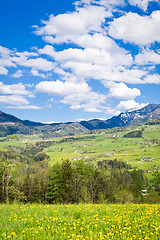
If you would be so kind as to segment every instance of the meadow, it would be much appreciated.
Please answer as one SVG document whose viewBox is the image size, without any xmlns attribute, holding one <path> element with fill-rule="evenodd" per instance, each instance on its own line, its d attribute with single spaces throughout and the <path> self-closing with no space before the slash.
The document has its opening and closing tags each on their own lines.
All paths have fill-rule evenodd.
<svg viewBox="0 0 160 240">
<path fill-rule="evenodd" d="M 132 166 L 137 168 L 142 169 L 149 175 L 154 171 L 154 167 L 160 166 L 160 125 L 146 125 L 124 128 L 115 129 L 99 130 L 93 131 L 88 134 L 77 135 L 72 137 L 56 138 L 43 139 L 38 135 L 23 135 L 7 136 L 5 141 L 5 138 L 0 138 L 0 151 L 5 151 L 9 147 L 16 148 L 28 146 L 34 146 L 38 142 L 53 141 L 53 144 L 50 146 L 43 149 L 43 150 L 50 158 L 49 162 L 50 166 L 52 166 L 57 163 L 60 163 L 64 160 L 68 159 L 72 161 L 78 159 L 82 159 L 88 162 L 90 162 L 96 165 L 98 161 L 108 160 L 112 160 L 116 159 L 119 161 L 123 161 Z M 138 129 L 143 130 L 143 134 L 142 137 L 134 138 L 124 138 L 123 136 L 127 133 L 131 131 L 137 130 Z M 142 158 L 152 158 L 152 161 L 142 161 Z"/>
<path fill-rule="evenodd" d="M 137 239 L 141 240 L 143 239 L 158 240 L 160 236 L 160 205 L 150 205 L 146 204 L 142 205 L 134 204 L 121 205 L 103 204 L 99 204 L 93 205 L 89 204 L 67 205 L 53 205 L 31 204 L 21 205 L 16 204 L 12 205 L 0 205 L 0 217 L 1 221 L 0 228 L 0 239 L 16 239 L 20 240 L 25 239 L 38 239 L 36 240 L 45 239 L 57 239 L 61 240 L 70 239 L 76 240 L 85 239 L 93 239 L 97 240 L 102 239 L 129 239 Z"/>
<path fill-rule="evenodd" d="M 123 138 L 124 134 L 130 131 L 137 129 L 137 127 L 134 127 L 126 129 L 120 129 L 116 131 L 103 130 L 99 133 L 95 131 L 94 133 L 87 135 L 78 136 L 73 140 L 59 143 L 52 146 L 44 150 L 50 157 L 50 164 L 52 165 L 63 160 L 68 159 L 73 160 L 76 158 L 80 158 L 86 161 L 91 162 L 96 164 L 97 161 L 108 160 L 112 160 L 116 159 L 119 161 L 124 161 L 131 165 L 132 167 L 136 167 L 143 170 L 151 172 L 155 166 L 159 166 L 160 160 L 160 125 L 154 126 L 143 126 L 139 128 L 144 128 L 142 138 Z M 148 162 L 146 161 L 141 161 L 142 158 L 149 158 L 150 156 L 153 160 Z"/>
<path fill-rule="evenodd" d="M 11 151 L 10 160 L 10 171 L 3 173 L 7 183 L 10 184 L 9 198 L 12 203 L 19 201 L 25 202 L 24 198 L 31 202 L 40 202 L 41 200 L 29 200 L 26 190 L 23 186 L 28 183 L 26 186 L 32 186 L 31 190 L 39 189 L 41 183 L 41 177 L 45 176 L 44 168 L 46 159 L 43 161 L 39 160 L 38 162 L 33 161 L 34 155 L 42 151 L 46 153 L 50 158 L 47 159 L 47 164 L 54 169 L 54 164 L 58 163 L 61 164 L 64 160 L 69 159 L 73 164 L 77 158 L 84 160 L 85 164 L 90 163 L 95 167 L 99 161 L 118 159 L 116 161 L 123 161 L 130 165 L 144 170 L 144 172 L 148 177 L 152 176 L 156 166 L 160 166 L 160 125 L 142 125 L 144 126 L 109 130 L 99 130 L 84 134 L 71 137 L 44 139 L 37 135 L 17 136 L 17 140 L 13 137 L 1 138 L 0 151 Z M 9 239 L 28 240 L 32 239 L 39 240 L 52 239 L 63 240 L 67 239 L 78 240 L 82 239 L 91 240 L 110 239 L 114 240 L 133 239 L 137 240 L 145 239 L 156 240 L 160 239 L 160 204 L 150 204 L 111 204 L 106 198 L 103 202 L 108 204 L 68 204 L 64 205 L 56 204 L 40 204 L 36 203 L 32 204 L 0 204 L 0 240 Z M 143 136 L 136 138 L 127 138 L 123 135 L 135 130 L 138 128 L 143 129 Z M 132 193 L 131 188 L 126 192 L 125 187 L 123 193 L 130 197 Z M 27 178 L 26 165 L 31 170 L 30 174 L 31 178 Z M 24 154 L 26 150 L 29 155 L 22 162 L 22 153 Z M 152 161 L 142 161 L 142 158 L 152 158 Z M 20 186 L 22 189 L 21 193 L 18 189 L 19 178 L 21 181 Z M 4 197 L 0 202 L 8 202 Z M 37 170 L 41 173 L 36 176 Z M 6 184 L 5 188 L 7 193 L 8 189 Z M 135 197 L 135 203 L 139 199 Z M 7 182 L 11 178 L 12 182 Z M 44 194 L 46 200 L 45 192 Z"/>
</svg>

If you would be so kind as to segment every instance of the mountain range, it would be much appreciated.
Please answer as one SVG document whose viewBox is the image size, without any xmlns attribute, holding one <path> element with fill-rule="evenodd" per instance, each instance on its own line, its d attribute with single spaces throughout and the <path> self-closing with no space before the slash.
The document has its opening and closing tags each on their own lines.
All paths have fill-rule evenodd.
<svg viewBox="0 0 160 240">
<path fill-rule="evenodd" d="M 125 112 L 106 120 L 94 119 L 87 121 L 61 123 L 46 124 L 38 122 L 34 122 L 27 120 L 22 120 L 12 115 L 4 113 L 5 112 L 0 111 L 0 137 L 4 137 L 8 135 L 17 134 L 42 134 L 45 138 L 45 136 L 50 137 L 54 137 L 71 136 L 76 134 L 85 132 L 89 130 L 101 129 L 105 129 L 117 127 L 123 127 L 131 125 L 136 125 L 157 119 L 160 119 L 160 104 L 150 104 L 140 109 L 134 110 L 130 110 Z"/>
</svg>

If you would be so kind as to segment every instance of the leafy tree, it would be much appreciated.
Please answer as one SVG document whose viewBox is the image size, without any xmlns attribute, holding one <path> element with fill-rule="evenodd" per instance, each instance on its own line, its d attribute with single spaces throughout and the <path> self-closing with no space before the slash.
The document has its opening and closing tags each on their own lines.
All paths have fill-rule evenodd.
<svg viewBox="0 0 160 240">
<path fill-rule="evenodd" d="M 49 156 L 45 153 L 42 152 L 37 154 L 36 155 L 34 158 L 35 161 L 42 161 L 49 158 Z"/>
<path fill-rule="evenodd" d="M 1 195 L 0 200 L 3 202 L 7 202 L 8 204 L 9 200 L 9 191 L 8 193 L 9 187 L 11 176 L 11 171 L 9 163 L 7 159 L 6 158 L 2 158 L 1 160 L 0 158 L 0 197 Z"/>
<path fill-rule="evenodd" d="M 116 192 L 118 193 L 115 194 L 115 198 L 116 202 L 124 204 L 127 203 L 129 203 L 133 202 L 134 198 L 133 194 L 129 191 L 125 189 L 121 190 Z"/>
<path fill-rule="evenodd" d="M 128 133 L 124 134 L 123 138 L 124 137 L 125 138 L 142 138 L 142 133 L 144 133 L 140 130 L 135 130 L 137 131 L 132 131 Z"/>
</svg>

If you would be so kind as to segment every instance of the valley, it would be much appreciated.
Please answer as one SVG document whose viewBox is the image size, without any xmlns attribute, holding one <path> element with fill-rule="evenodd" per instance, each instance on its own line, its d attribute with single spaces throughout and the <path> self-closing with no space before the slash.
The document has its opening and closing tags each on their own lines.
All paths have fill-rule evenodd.
<svg viewBox="0 0 160 240">
<path fill-rule="evenodd" d="M 0 151 L 6 151 L 8 149 L 19 152 L 18 148 L 27 146 L 29 150 L 33 145 L 44 143 L 42 149 L 37 149 L 37 153 L 41 151 L 45 152 L 49 158 L 49 163 L 51 166 L 58 162 L 68 159 L 72 161 L 81 159 L 88 162 L 95 164 L 99 161 L 108 160 L 112 160 L 117 159 L 117 161 L 123 161 L 130 165 L 144 170 L 149 173 L 153 171 L 155 166 L 160 166 L 160 123 L 155 125 L 145 125 L 133 127 L 121 128 L 105 130 L 98 130 L 90 131 L 90 133 L 70 137 L 58 138 L 42 139 L 40 135 L 32 135 L 20 136 L 14 135 L 8 136 L 4 138 L 0 138 Z M 138 129 L 142 130 L 142 137 L 132 138 L 122 137 L 126 134 L 130 132 L 136 131 Z"/>
<path fill-rule="evenodd" d="M 33 203 L 37 202 L 46 203 L 101 203 L 105 202 L 112 203 L 156 203 L 160 201 L 160 190 L 159 186 L 160 172 L 160 122 L 158 118 L 142 122 L 138 125 L 128 124 L 122 127 L 116 127 L 104 129 L 100 129 L 99 120 L 92 120 L 92 130 L 87 129 L 79 123 L 70 123 L 51 125 L 44 125 L 40 123 L 29 122 L 30 129 L 35 130 L 29 133 L 9 134 L 0 137 L 0 202 L 12 203 L 14 202 Z M 140 110 L 129 112 L 130 117 L 135 120 L 134 115 L 139 111 L 139 114 L 151 112 L 153 106 L 152 113 L 160 107 L 153 105 Z M 8 127 L 8 119 L 16 122 L 15 117 L 1 114 L 7 118 L 0 121 L 4 127 Z M 122 118 L 120 114 L 116 119 Z"/>
</svg>

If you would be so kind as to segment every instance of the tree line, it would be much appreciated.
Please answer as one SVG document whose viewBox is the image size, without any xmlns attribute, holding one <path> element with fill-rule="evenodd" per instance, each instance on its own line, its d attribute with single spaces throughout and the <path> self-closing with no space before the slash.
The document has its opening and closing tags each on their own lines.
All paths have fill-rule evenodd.
<svg viewBox="0 0 160 240">
<path fill-rule="evenodd" d="M 132 202 L 136 203 L 147 202 L 152 203 L 160 202 L 160 172 L 156 169 L 150 181 L 145 176 L 142 170 L 138 169 L 133 169 L 124 162 L 119 163 L 117 160 L 109 161 L 102 161 L 95 165 L 81 160 L 75 161 L 65 160 L 61 163 L 58 163 L 51 167 L 48 164 L 48 158 L 41 161 L 20 162 L 15 164 L 10 162 L 7 158 L 1 156 L 0 163 L 0 202 L 3 203 L 22 202 L 27 203 L 27 202 L 32 203 L 36 202 L 43 203 L 58 203 L 62 204 L 73 203 L 123 203 Z"/>
</svg>

